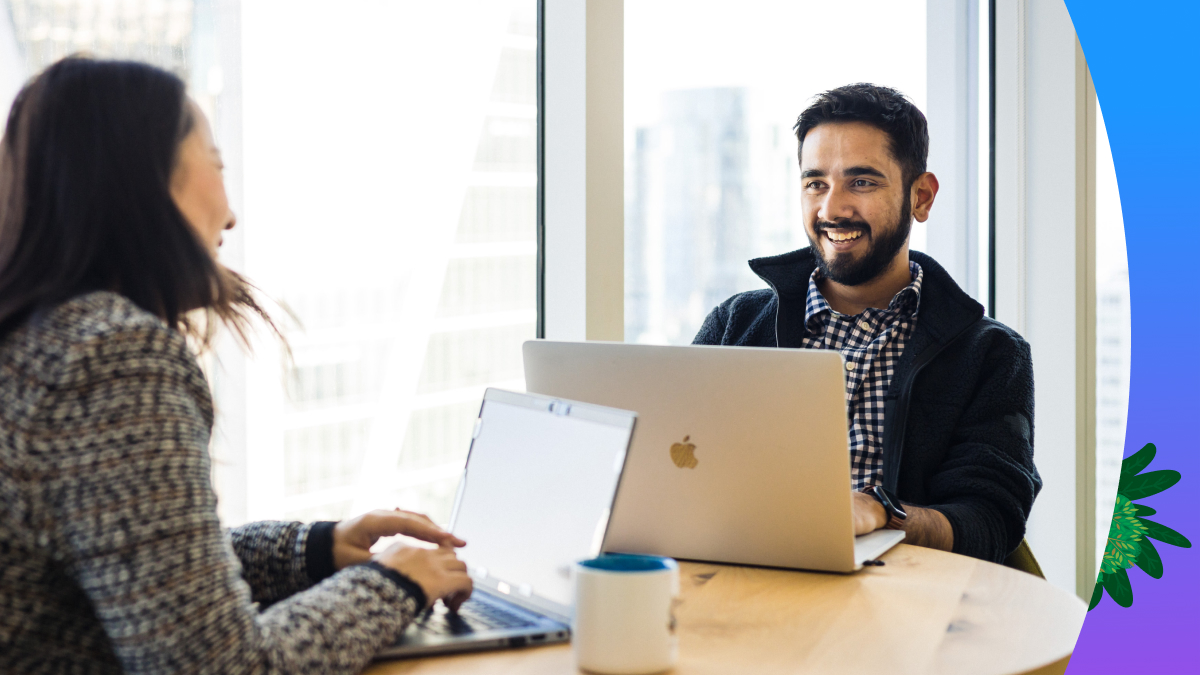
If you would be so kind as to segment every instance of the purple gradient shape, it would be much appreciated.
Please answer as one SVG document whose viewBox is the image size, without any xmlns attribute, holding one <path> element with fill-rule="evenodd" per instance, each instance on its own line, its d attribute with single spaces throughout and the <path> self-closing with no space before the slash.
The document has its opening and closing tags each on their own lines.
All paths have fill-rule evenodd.
<svg viewBox="0 0 1200 675">
<path fill-rule="evenodd" d="M 1066 0 L 1094 80 L 1116 165 L 1129 255 L 1132 326 L 1132 353 L 1129 414 L 1124 453 L 1127 457 L 1148 442 L 1156 443 L 1158 453 L 1149 469 L 1175 469 L 1183 479 L 1169 491 L 1138 501 L 1159 510 L 1153 519 L 1178 531 L 1195 543 L 1200 543 L 1196 514 L 1200 467 L 1196 425 L 1200 418 L 1200 301 L 1200 184 L 1192 175 L 1200 150 L 1200 87 L 1195 64 L 1200 51 L 1200 3 L 1195 0 L 1134 4 L 1104 0 Z M 1136 568 L 1129 571 L 1134 601 L 1131 609 L 1120 608 L 1107 596 L 1086 620 L 1067 673 L 1074 675 L 1101 673 L 1167 673 L 1200 671 L 1195 663 L 1200 626 L 1195 604 L 1200 595 L 1200 552 L 1154 542 L 1164 562 L 1164 578 L 1156 581 Z"/>
</svg>

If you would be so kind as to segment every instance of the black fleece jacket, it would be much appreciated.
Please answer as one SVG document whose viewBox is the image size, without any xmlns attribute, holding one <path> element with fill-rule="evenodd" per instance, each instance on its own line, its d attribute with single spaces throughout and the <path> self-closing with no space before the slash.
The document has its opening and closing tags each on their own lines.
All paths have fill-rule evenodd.
<svg viewBox="0 0 1200 675">
<path fill-rule="evenodd" d="M 916 325 L 893 375 L 886 398 L 883 441 L 883 485 L 905 502 L 934 509 L 946 515 L 954 531 L 954 552 L 999 563 L 1021 543 L 1032 504 L 1042 485 L 1033 461 L 1033 374 L 1029 346 L 1015 331 L 984 315 L 982 306 L 962 291 L 942 267 L 927 255 L 912 251 L 909 256 L 923 268 L 924 276 Z M 804 313 L 808 281 L 817 263 L 811 250 L 807 248 L 782 255 L 750 261 L 750 266 L 772 288 L 737 294 L 711 311 L 695 339 L 694 344 L 798 348 L 805 333 Z"/>
</svg>

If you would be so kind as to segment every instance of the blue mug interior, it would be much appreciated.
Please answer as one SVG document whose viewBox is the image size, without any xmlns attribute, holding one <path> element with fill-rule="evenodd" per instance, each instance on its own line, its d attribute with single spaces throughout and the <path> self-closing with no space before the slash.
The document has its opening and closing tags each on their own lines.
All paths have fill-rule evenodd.
<svg viewBox="0 0 1200 675">
<path fill-rule="evenodd" d="M 677 564 L 673 559 L 665 557 L 645 555 L 623 554 L 607 554 L 593 559 L 582 561 L 579 564 L 587 568 L 615 572 L 644 572 L 677 569 Z"/>
</svg>

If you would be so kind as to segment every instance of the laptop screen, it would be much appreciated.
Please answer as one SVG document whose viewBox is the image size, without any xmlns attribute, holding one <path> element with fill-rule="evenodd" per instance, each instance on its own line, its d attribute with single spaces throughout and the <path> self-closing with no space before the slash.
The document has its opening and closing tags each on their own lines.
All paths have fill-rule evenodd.
<svg viewBox="0 0 1200 675">
<path fill-rule="evenodd" d="M 468 542 L 459 553 L 477 580 L 519 599 L 537 596 L 568 609 L 572 604 L 571 564 L 599 554 L 634 424 L 635 414 L 608 408 L 557 400 L 547 397 L 488 389 L 475 431 L 465 472 L 456 501 L 451 531 Z"/>
</svg>

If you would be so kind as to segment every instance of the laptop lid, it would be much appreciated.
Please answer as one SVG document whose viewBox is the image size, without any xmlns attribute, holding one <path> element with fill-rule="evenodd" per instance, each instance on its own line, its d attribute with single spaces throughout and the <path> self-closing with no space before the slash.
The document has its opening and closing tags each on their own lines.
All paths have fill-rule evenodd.
<svg viewBox="0 0 1200 675">
<path fill-rule="evenodd" d="M 530 391 L 638 411 L 638 424 L 604 550 L 733 563 L 847 572 L 855 568 L 844 372 L 841 356 L 836 351 L 698 346 L 654 346 L 616 343 L 529 341 L 524 344 L 525 380 Z"/>
<path fill-rule="evenodd" d="M 468 542 L 460 552 L 476 584 L 519 605 L 568 622 L 573 604 L 572 563 L 598 555 L 609 523 L 614 496 L 619 485 L 636 417 L 636 413 L 550 397 L 490 389 L 486 390 L 453 510 L 451 531 Z"/>
</svg>

